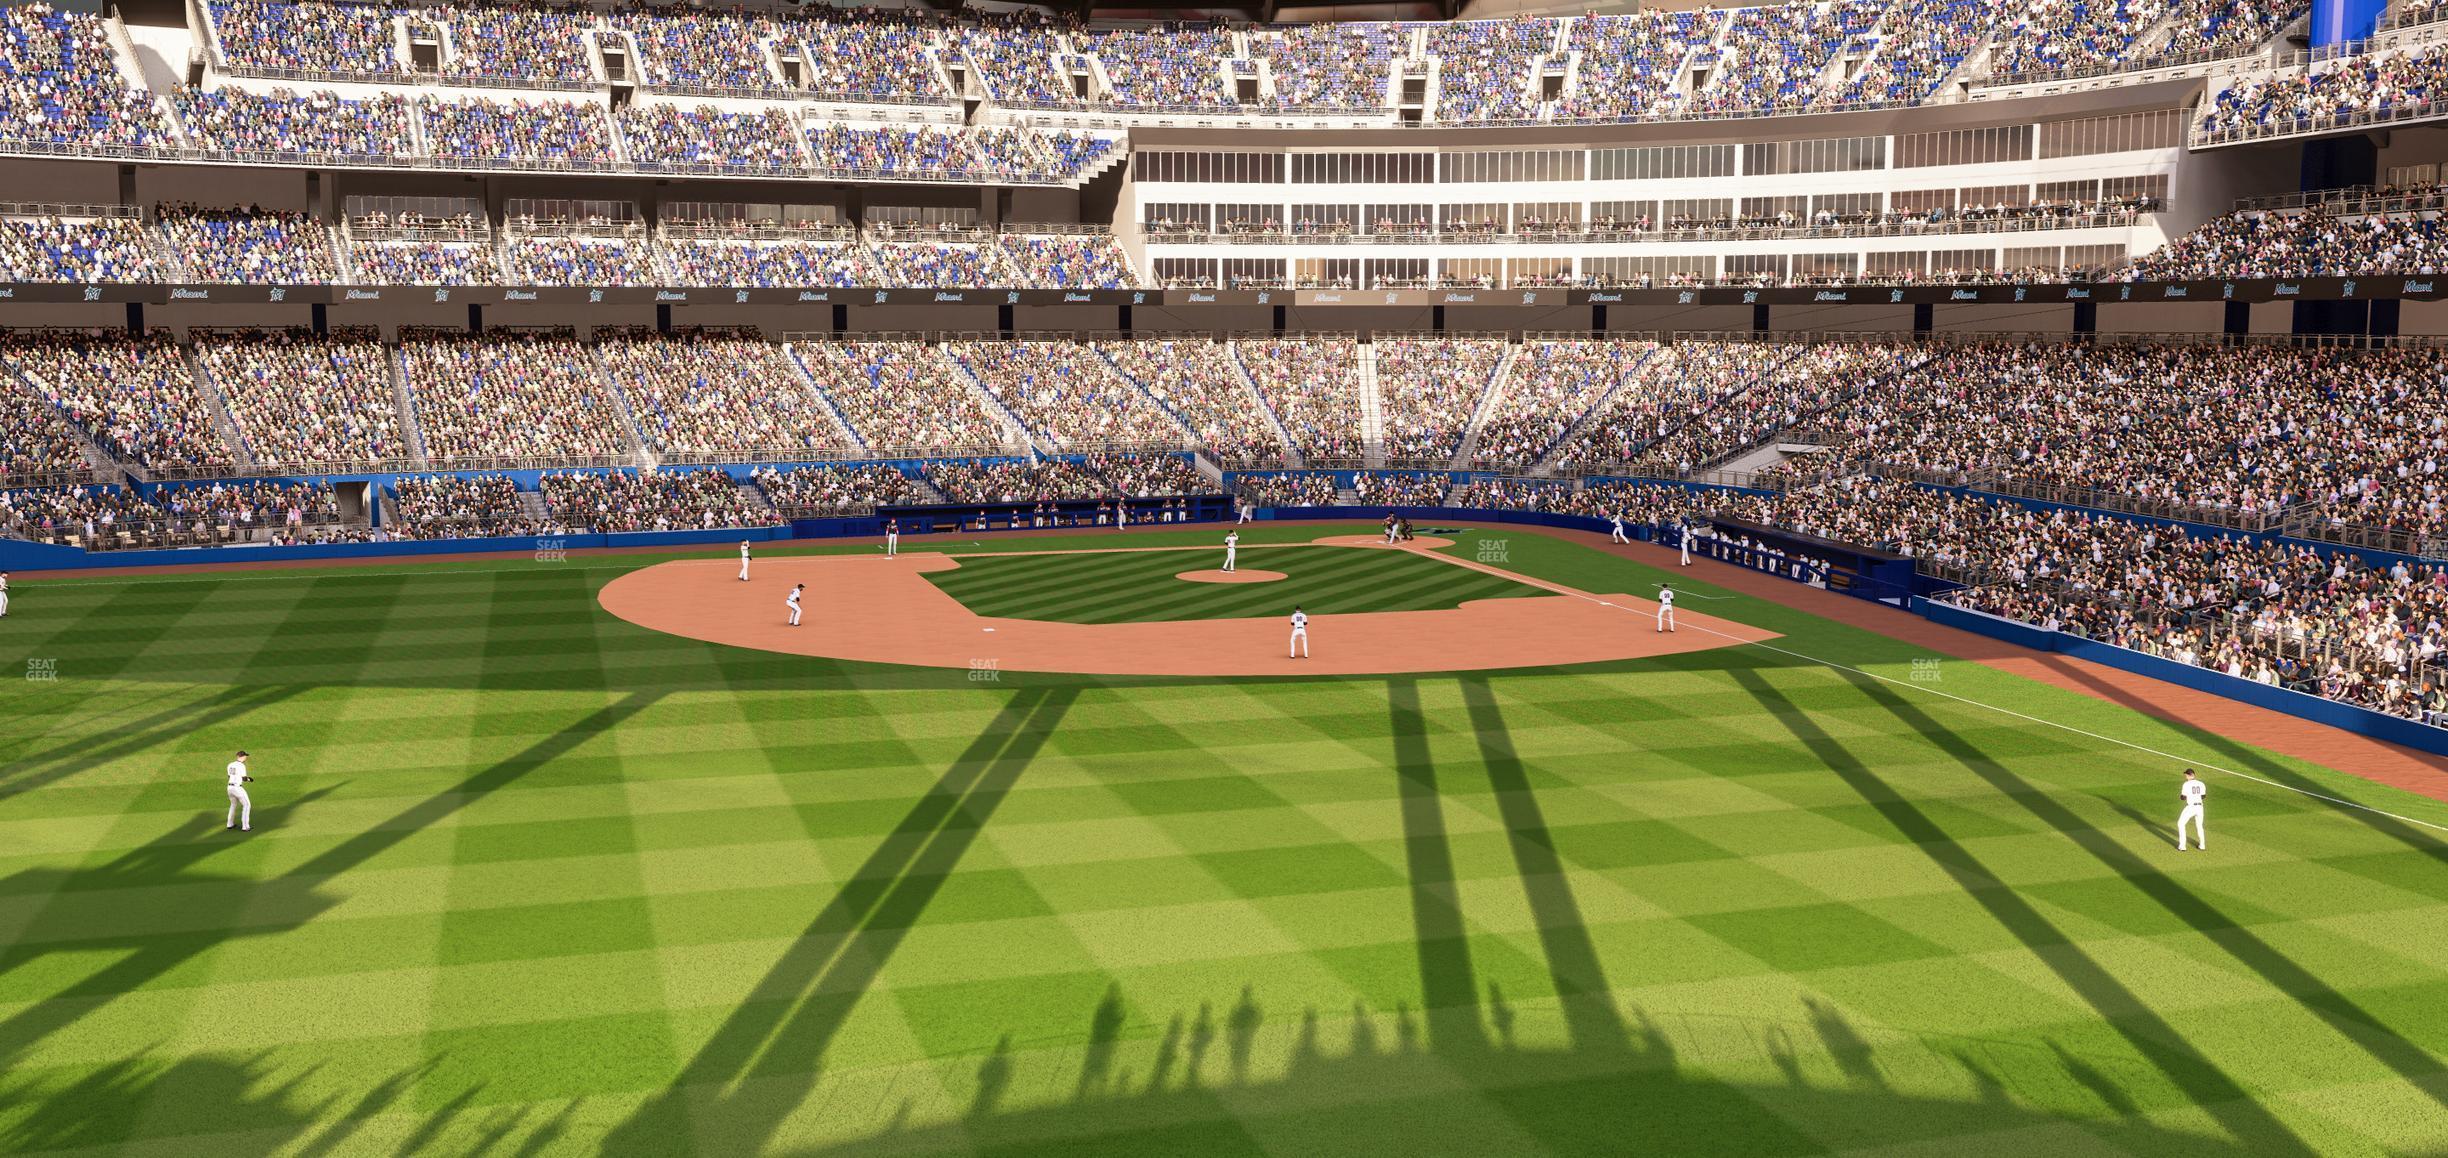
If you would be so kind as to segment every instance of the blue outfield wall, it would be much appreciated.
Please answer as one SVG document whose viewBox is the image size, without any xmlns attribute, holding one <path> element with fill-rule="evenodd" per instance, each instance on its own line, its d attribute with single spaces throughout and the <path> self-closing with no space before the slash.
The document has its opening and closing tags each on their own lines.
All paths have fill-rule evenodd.
<svg viewBox="0 0 2448 1158">
<path fill-rule="evenodd" d="M 2030 649 L 2062 654 L 2186 687 L 2433 754 L 2448 755 L 2448 731 L 2416 721 L 2147 654 L 2116 645 L 2041 628 L 1936 601 L 1916 597 L 1913 609 L 1931 621 Z"/>
</svg>

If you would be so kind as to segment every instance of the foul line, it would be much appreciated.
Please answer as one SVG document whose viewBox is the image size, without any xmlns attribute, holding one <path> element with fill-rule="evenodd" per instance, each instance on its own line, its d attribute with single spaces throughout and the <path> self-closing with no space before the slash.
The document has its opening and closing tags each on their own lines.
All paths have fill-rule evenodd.
<svg viewBox="0 0 2448 1158">
<path fill-rule="evenodd" d="M 1717 635 L 1737 646 L 1751 646 L 1983 709 L 2028 722 L 2043 725 L 2173 761 L 2191 765 L 2443 833 L 2448 833 L 2448 825 L 2443 825 L 2199 760 L 2183 757 L 2128 740 L 2102 734 L 1945 691 L 1784 648 L 1762 641 L 1748 640 L 1696 623 L 1695 630 Z M 1641 609 L 1624 607 L 1563 585 L 1540 583 L 1559 593 L 1595 602 L 1628 613 L 1646 615 Z M 1430 551 L 1420 552 L 1466 568 L 1487 569 L 1471 561 Z"/>
</svg>

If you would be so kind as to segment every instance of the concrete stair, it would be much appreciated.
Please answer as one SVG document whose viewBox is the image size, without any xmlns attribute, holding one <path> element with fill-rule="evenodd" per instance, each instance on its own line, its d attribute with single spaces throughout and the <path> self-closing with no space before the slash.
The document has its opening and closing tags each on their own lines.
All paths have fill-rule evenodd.
<svg viewBox="0 0 2448 1158">
<path fill-rule="evenodd" d="M 1384 434 L 1384 408 L 1377 367 L 1377 347 L 1373 341 L 1359 346 L 1359 379 L 1363 465 L 1374 470 L 1385 466 Z"/>
<path fill-rule="evenodd" d="M 829 417 L 847 445 L 862 451 L 869 450 L 869 445 L 849 423 L 826 388 L 819 383 L 809 371 L 794 347 L 786 343 L 780 348 L 779 355 L 787 370 Z"/>
<path fill-rule="evenodd" d="M 1450 470 L 1465 470 L 1477 448 L 1483 422 L 1499 405 L 1509 383 L 1514 366 L 1525 347 L 1518 343 L 1509 346 L 1492 375 L 1468 423 L 1455 455 L 1447 465 Z"/>
<path fill-rule="evenodd" d="M 1228 344 L 1229 361 L 1237 372 L 1241 383 L 1257 411 L 1266 417 L 1269 425 L 1277 434 L 1282 446 L 1286 467 L 1291 470 L 1305 468 L 1305 460 L 1278 416 L 1266 399 L 1241 357 L 1239 346 L 1236 342 Z"/>
<path fill-rule="evenodd" d="M 225 396 L 193 346 L 181 346 L 180 353 L 187 362 L 216 429 L 232 452 L 234 461 L 241 472 L 253 471 L 258 464 L 233 418 Z"/>
<path fill-rule="evenodd" d="M 407 376 L 404 351 L 395 345 L 390 351 L 389 365 L 397 417 L 409 450 L 418 465 L 430 469 L 431 461 L 423 438 Z"/>
</svg>

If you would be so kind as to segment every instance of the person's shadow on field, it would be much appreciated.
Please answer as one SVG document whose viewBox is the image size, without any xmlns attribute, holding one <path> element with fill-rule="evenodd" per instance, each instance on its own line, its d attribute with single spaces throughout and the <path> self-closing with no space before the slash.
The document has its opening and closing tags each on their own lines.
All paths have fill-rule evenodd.
<svg viewBox="0 0 2448 1158">
<path fill-rule="evenodd" d="M 2175 831 L 2134 807 L 2106 797 L 2094 797 L 2101 800 L 2117 813 L 2143 829 L 2162 842 L 2171 843 L 2175 840 Z"/>
</svg>

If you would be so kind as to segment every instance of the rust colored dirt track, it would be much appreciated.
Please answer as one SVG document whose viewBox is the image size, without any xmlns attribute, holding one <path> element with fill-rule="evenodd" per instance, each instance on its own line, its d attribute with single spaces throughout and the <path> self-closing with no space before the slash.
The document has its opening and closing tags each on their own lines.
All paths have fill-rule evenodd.
<svg viewBox="0 0 2448 1158">
<path fill-rule="evenodd" d="M 598 595 L 603 606 L 619 618 L 670 634 L 740 647 L 857 661 L 966 669 L 985 661 L 1002 670 L 1116 675 L 1235 676 L 1437 672 L 1577 664 L 1691 652 L 1774 638 L 1774 633 L 1682 610 L 1683 631 L 1663 634 L 1654 630 L 1655 603 L 1631 595 L 1587 593 L 1426 551 L 1419 545 L 1387 548 L 1371 539 L 1348 549 L 1411 550 L 1459 567 L 1495 573 L 1554 594 L 1469 602 L 1452 610 L 1316 615 L 1309 625 L 1310 658 L 1288 658 L 1289 623 L 1281 618 L 1104 624 L 1081 624 L 978 616 L 925 578 L 926 573 L 958 568 L 959 556 L 907 551 L 897 557 L 851 556 L 782 557 L 759 561 L 754 582 L 738 583 L 734 560 L 685 560 L 647 567 L 612 580 Z M 785 596 L 799 582 L 809 588 L 802 626 L 788 626 Z M 1213 548 L 1186 549 L 1212 558 Z"/>
</svg>

